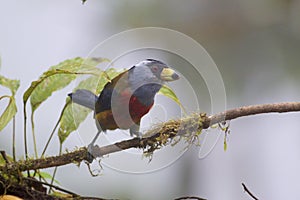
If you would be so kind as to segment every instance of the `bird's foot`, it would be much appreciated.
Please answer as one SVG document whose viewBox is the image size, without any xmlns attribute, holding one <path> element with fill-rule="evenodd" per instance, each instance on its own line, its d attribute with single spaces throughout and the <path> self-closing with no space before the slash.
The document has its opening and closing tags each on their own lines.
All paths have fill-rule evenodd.
<svg viewBox="0 0 300 200">
<path fill-rule="evenodd" d="M 141 132 L 137 131 L 130 131 L 130 136 L 133 137 L 137 137 L 142 138 L 142 134 L 143 135 Z"/>
<path fill-rule="evenodd" d="M 132 137 L 137 137 L 142 138 L 142 133 L 138 130 L 140 130 L 140 128 L 139 124 L 133 124 L 135 125 L 131 126 L 129 130 L 131 138 Z"/>
<path fill-rule="evenodd" d="M 96 150 L 98 147 L 97 145 L 93 145 L 92 143 L 88 145 L 87 150 L 88 155 L 87 156 L 87 161 L 90 163 L 92 163 L 95 158 L 97 157 Z"/>
</svg>

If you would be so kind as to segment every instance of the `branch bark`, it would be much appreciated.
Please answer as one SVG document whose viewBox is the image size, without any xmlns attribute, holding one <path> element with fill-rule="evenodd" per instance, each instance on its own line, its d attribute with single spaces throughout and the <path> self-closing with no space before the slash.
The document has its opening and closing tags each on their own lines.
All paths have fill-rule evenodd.
<svg viewBox="0 0 300 200">
<path fill-rule="evenodd" d="M 295 112 L 299 112 L 300 110 L 300 102 L 286 102 L 284 103 L 263 104 L 258 105 L 246 106 L 229 110 L 210 116 L 204 124 L 203 128 L 208 128 L 210 125 L 218 123 L 225 120 L 230 120 L 242 117 L 259 114 L 270 113 L 274 113 Z"/>
<path fill-rule="evenodd" d="M 148 131 L 142 138 L 135 138 L 119 142 L 102 147 L 95 146 L 93 149 L 93 157 L 100 157 L 112 153 L 132 148 L 141 148 L 151 153 L 155 150 L 160 148 L 168 143 L 168 140 L 178 136 L 183 136 L 187 133 L 193 132 L 194 133 L 210 127 L 211 125 L 219 123 L 223 121 L 235 119 L 241 117 L 259 114 L 278 112 L 276 113 L 291 112 L 295 112 L 300 111 L 300 102 L 288 102 L 282 103 L 267 104 L 248 106 L 238 108 L 225 111 L 214 115 L 208 116 L 204 114 L 194 114 L 186 118 L 177 120 L 171 120 L 161 124 Z M 8 163 L 4 166 L 0 166 L 0 171 L 6 172 L 17 173 L 20 171 L 33 170 L 65 165 L 73 163 L 79 163 L 85 160 L 90 161 L 90 156 L 86 148 L 84 147 L 77 150 L 63 154 L 59 156 L 55 156 L 37 159 L 33 160 L 29 159 L 24 161 L 20 161 L 12 163 Z"/>
</svg>

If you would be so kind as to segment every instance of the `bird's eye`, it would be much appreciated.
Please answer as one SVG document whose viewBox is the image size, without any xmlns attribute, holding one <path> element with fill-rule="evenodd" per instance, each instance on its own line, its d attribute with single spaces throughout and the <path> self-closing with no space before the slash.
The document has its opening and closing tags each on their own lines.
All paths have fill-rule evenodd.
<svg viewBox="0 0 300 200">
<path fill-rule="evenodd" d="M 157 72 L 158 71 L 158 67 L 156 66 L 152 66 L 152 70 L 153 72 Z"/>
</svg>

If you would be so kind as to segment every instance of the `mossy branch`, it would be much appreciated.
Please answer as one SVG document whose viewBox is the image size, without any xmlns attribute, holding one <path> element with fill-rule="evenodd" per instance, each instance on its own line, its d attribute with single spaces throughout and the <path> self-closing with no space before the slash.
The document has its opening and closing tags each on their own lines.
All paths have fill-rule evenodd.
<svg viewBox="0 0 300 200">
<path fill-rule="evenodd" d="M 293 112 L 300 111 L 300 102 L 287 102 L 285 103 L 265 104 L 259 105 L 247 106 L 225 111 L 215 115 L 207 116 L 204 114 L 194 114 L 185 118 L 177 120 L 173 120 L 157 125 L 146 133 L 142 138 L 135 138 L 126 140 L 102 147 L 95 146 L 93 149 L 93 154 L 95 157 L 99 157 L 131 148 L 139 148 L 144 149 L 144 152 L 151 153 L 165 145 L 169 144 L 173 137 L 184 137 L 188 141 L 192 141 L 198 136 L 202 129 L 208 129 L 211 125 L 219 123 L 223 121 L 251 115 L 275 112 L 281 113 L 286 112 Z M 55 156 L 36 159 L 29 159 L 24 161 L 12 162 L 8 163 L 4 166 L 0 166 L 0 171 L 10 174 L 15 174 L 21 171 L 41 169 L 65 165 L 72 163 L 79 163 L 85 160 L 87 161 L 91 158 L 86 148 L 84 147 L 72 152 L 68 152 L 59 156 Z"/>
</svg>

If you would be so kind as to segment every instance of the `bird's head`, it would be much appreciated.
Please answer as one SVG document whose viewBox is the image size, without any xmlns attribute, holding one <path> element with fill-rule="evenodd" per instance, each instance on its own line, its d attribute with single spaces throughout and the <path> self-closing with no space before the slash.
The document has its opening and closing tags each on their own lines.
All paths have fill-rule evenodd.
<svg viewBox="0 0 300 200">
<path fill-rule="evenodd" d="M 165 82 L 174 81 L 179 79 L 179 75 L 175 71 L 169 67 L 164 63 L 160 61 L 152 59 L 147 59 L 142 61 L 131 68 L 129 71 L 128 77 L 130 86 L 133 92 L 133 96 L 137 97 L 145 105 L 150 105 L 153 103 L 155 94 L 160 90 L 162 86 Z"/>
<path fill-rule="evenodd" d="M 160 61 L 153 59 L 147 59 L 137 64 L 132 68 L 130 70 L 134 76 L 134 77 L 138 79 L 137 81 L 140 81 L 145 83 L 148 82 L 154 82 L 162 84 L 164 82 L 174 81 L 178 79 L 179 79 L 179 75 L 172 69 L 164 63 Z"/>
</svg>

